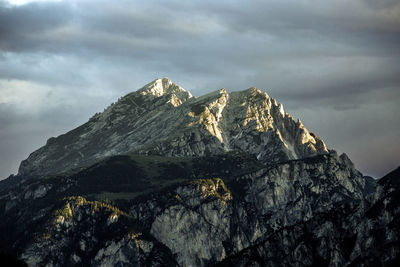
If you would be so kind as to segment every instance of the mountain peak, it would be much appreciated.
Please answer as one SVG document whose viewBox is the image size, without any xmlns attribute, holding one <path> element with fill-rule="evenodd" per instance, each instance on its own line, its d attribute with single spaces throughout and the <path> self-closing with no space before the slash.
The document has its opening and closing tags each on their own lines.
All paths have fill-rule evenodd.
<svg viewBox="0 0 400 267">
<path fill-rule="evenodd" d="M 139 93 L 143 95 L 147 95 L 150 94 L 156 96 L 161 96 L 165 94 L 168 90 L 172 84 L 172 81 L 168 78 L 167 77 L 163 78 L 157 79 L 147 84 L 137 91 Z"/>
<path fill-rule="evenodd" d="M 324 142 L 315 135 L 311 135 L 302 123 L 298 123 L 284 110 L 282 105 L 257 88 L 253 87 L 243 91 L 229 93 L 223 88 L 199 97 L 194 97 L 187 91 L 167 78 L 158 79 L 127 95 L 101 113 L 94 116 L 85 124 L 57 138 L 51 138 L 47 144 L 30 155 L 20 166 L 19 175 L 45 175 L 67 170 L 71 170 L 85 166 L 109 156 L 128 153 L 153 154 L 168 156 L 199 156 L 224 153 L 228 151 L 239 150 L 256 156 L 258 160 L 267 163 L 298 159 L 328 152 Z"/>
<path fill-rule="evenodd" d="M 251 87 L 247 89 L 251 94 L 256 94 L 254 95 L 260 94 L 262 93 L 260 89 L 256 87 Z"/>
<path fill-rule="evenodd" d="M 149 96 L 159 98 L 163 97 L 166 101 L 166 103 L 169 103 L 176 107 L 180 105 L 187 100 L 193 97 L 191 93 L 187 91 L 177 84 L 173 83 L 168 77 L 163 77 L 165 78 L 160 78 L 153 81 L 144 86 L 138 90 L 127 95 L 127 97 L 131 97 L 131 96 L 135 97 L 142 96 L 147 97 Z"/>
<path fill-rule="evenodd" d="M 183 93 L 189 95 L 189 97 L 192 97 L 191 93 L 187 91 L 178 85 L 172 82 L 168 77 L 163 77 L 165 78 L 160 78 L 153 81 L 149 83 L 140 89 L 135 92 L 142 94 L 140 95 L 149 95 L 147 94 L 153 95 L 159 97 L 168 94 L 181 94 Z"/>
</svg>

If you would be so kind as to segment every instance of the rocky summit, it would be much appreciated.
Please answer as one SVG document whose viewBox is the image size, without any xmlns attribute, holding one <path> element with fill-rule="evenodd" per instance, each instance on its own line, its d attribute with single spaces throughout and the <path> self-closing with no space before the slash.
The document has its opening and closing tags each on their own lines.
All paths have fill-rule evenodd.
<svg viewBox="0 0 400 267">
<path fill-rule="evenodd" d="M 377 181 L 360 173 L 347 156 L 327 147 L 317 135 L 308 131 L 302 122 L 291 117 L 276 100 L 256 88 L 229 93 L 224 88 L 200 97 L 195 97 L 167 78 L 158 79 L 123 97 L 72 131 L 48 140 L 46 144 L 21 163 L 18 174 L 0 182 L 0 261 L 29 266 L 299 266 L 395 266 L 400 264 L 399 198 L 400 194 L 400 170 L 395 170 Z"/>
<path fill-rule="evenodd" d="M 137 91 L 123 97 L 102 112 L 95 115 L 85 124 L 57 138 L 50 138 L 45 146 L 34 152 L 20 165 L 19 175 L 52 175 L 88 166 L 109 156 L 130 153 L 149 155 L 176 156 L 199 156 L 221 154 L 235 150 L 244 151 L 254 155 L 264 163 L 303 158 L 328 152 L 324 142 L 314 134 L 309 133 L 302 123 L 293 119 L 276 100 L 255 88 L 228 94 L 225 88 L 200 97 L 193 97 L 189 92 L 165 78 L 153 81 Z"/>
</svg>

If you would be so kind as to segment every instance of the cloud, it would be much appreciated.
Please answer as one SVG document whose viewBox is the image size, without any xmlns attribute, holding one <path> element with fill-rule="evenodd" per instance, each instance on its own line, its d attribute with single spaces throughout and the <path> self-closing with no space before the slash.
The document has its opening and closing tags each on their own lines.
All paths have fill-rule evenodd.
<svg viewBox="0 0 400 267">
<path fill-rule="evenodd" d="M 66 24 L 71 18 L 71 11 L 68 5 L 62 2 L 56 3 L 35 3 L 19 6 L 9 6 L 7 2 L 1 1 L 0 4 L 0 49 L 4 51 L 12 51 L 41 50 L 44 48 L 50 49 L 46 45 L 46 38 L 41 38 L 49 32 L 59 28 Z"/>
<path fill-rule="evenodd" d="M 36 147 L 44 143 L 47 135 L 59 134 L 86 120 L 93 114 L 121 96 L 159 77 L 167 76 L 197 96 L 224 87 L 232 91 L 256 86 L 267 91 L 307 124 L 307 119 L 317 134 L 321 130 L 331 141 L 332 147 L 340 147 L 349 140 L 338 129 L 324 125 L 324 121 L 334 120 L 336 124 L 345 118 L 368 125 L 377 120 L 384 129 L 393 124 L 393 118 L 400 96 L 400 45 L 400 2 L 391 0 L 380 1 L 360 0 L 349 1 L 339 0 L 325 2 L 277 0 L 265 1 L 141 1 L 69 0 L 54 2 L 34 2 L 16 6 L 0 0 L 0 100 L 9 110 L 7 117 L 19 121 L 24 121 L 21 116 L 23 109 L 28 117 L 36 116 L 32 124 L 21 124 L 21 135 L 13 137 L 12 130 L 5 126 L 3 132 L 8 143 L 17 143 L 40 125 L 44 130 L 37 134 Z M 354 142 L 349 151 L 361 166 L 371 166 L 383 175 L 382 163 L 373 163 L 356 153 L 369 143 L 379 144 L 391 138 L 368 133 L 366 127 L 349 125 L 345 130 L 354 134 L 361 128 L 372 141 Z M 27 156 L 33 147 L 17 145 L 13 149 L 0 147 L 2 151 L 15 151 L 15 161 Z M 381 150 L 394 158 L 399 149 Z M 343 111 L 346 116 L 333 116 Z M 399 127 L 390 126 L 393 133 Z M 8 119 L 3 125 L 13 124 Z M 372 118 L 364 114 L 375 114 Z M 62 124 L 53 123 L 62 120 Z"/>
</svg>

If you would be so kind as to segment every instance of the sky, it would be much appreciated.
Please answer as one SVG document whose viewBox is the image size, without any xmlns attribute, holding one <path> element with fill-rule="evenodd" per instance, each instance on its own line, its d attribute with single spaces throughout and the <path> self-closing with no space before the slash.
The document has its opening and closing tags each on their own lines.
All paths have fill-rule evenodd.
<svg viewBox="0 0 400 267">
<path fill-rule="evenodd" d="M 24 0 L 0 1 L 0 179 L 17 172 L 20 161 L 44 144 L 48 138 L 62 134 L 78 126 L 122 96 L 143 86 L 156 78 L 167 77 L 196 96 L 222 88 L 235 91 L 255 86 L 266 92 L 284 105 L 286 111 L 303 122 L 309 130 L 316 133 L 327 143 L 328 147 L 347 154 L 363 174 L 378 178 L 400 165 L 400 0 L 346 0 L 314 1 L 310 0 L 242 1 L 184 1 L 180 0 L 160 1 L 107 0 L 35 1 Z"/>
</svg>

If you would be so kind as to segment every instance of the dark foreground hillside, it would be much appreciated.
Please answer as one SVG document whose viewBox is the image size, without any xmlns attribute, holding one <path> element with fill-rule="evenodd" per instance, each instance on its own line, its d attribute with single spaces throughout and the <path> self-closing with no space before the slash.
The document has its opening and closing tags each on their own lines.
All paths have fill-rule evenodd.
<svg viewBox="0 0 400 267">
<path fill-rule="evenodd" d="M 0 230 L 2 251 L 16 255 L 32 266 L 53 265 L 149 265 L 180 266 L 219 265 L 223 266 L 306 265 L 388 265 L 397 264 L 399 257 L 399 168 L 378 181 L 376 193 L 368 195 L 364 190 L 363 177 L 349 165 L 345 156 L 339 158 L 336 153 L 271 165 L 262 165 L 252 156 L 237 152 L 217 156 L 174 158 L 136 155 L 112 157 L 69 176 L 61 176 L 44 179 L 29 179 L 2 192 L 0 203 L 1 217 Z"/>
</svg>

